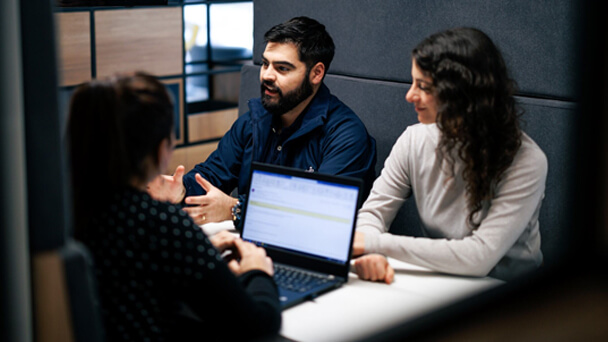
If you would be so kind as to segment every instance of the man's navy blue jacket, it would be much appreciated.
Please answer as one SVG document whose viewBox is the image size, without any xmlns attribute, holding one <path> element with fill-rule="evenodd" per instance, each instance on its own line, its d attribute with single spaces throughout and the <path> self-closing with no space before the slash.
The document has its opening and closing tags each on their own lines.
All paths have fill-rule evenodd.
<svg viewBox="0 0 608 342">
<path fill-rule="evenodd" d="M 376 151 L 375 139 L 368 134 L 364 125 L 355 113 L 330 92 L 323 83 L 319 90 L 303 114 L 303 120 L 299 129 L 292 134 L 283 144 L 280 153 L 280 165 L 310 171 L 361 178 L 365 183 L 365 197 L 369 192 L 375 177 Z M 213 152 L 205 162 L 198 164 L 183 177 L 187 197 L 206 193 L 195 179 L 195 174 L 199 173 L 212 184 L 226 193 L 230 193 L 237 185 L 239 194 L 247 192 L 251 161 L 265 162 L 261 159 L 266 155 L 267 140 L 271 137 L 272 115 L 263 108 L 260 98 L 249 100 L 249 111 L 237 119 L 231 128 L 219 142 L 217 150 Z"/>
</svg>

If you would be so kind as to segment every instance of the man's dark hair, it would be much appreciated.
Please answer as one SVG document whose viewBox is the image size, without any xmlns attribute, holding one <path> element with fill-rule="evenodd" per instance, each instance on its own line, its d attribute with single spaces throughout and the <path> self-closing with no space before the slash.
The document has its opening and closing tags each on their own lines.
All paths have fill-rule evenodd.
<svg viewBox="0 0 608 342">
<path fill-rule="evenodd" d="M 326 30 L 324 25 L 311 18 L 302 16 L 290 19 L 290 20 L 275 26 L 265 33 L 264 38 L 265 43 L 271 42 L 276 43 L 292 43 L 297 47 L 300 60 L 305 63 L 309 71 L 316 63 L 321 62 L 325 65 L 325 74 L 329 68 L 334 55 L 335 47 L 333 40 Z"/>
</svg>

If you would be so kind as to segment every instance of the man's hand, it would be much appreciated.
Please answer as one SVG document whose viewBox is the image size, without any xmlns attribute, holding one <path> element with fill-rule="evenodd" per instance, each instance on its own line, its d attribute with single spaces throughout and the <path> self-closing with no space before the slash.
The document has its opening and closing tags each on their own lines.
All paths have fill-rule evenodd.
<svg viewBox="0 0 608 342">
<path fill-rule="evenodd" d="M 355 269 L 357 274 L 361 279 L 375 281 L 384 282 L 388 284 L 392 283 L 394 279 L 394 269 L 390 266 L 386 257 L 378 254 L 368 254 L 370 255 L 365 255 L 356 259 L 354 263 Z"/>
<path fill-rule="evenodd" d="M 165 175 L 159 175 L 147 185 L 147 190 L 151 197 L 159 201 L 167 201 L 173 203 L 179 203 L 185 195 L 185 189 L 183 185 L 183 177 L 185 170 L 184 165 L 179 165 L 176 169 L 175 173 L 171 176 Z"/>
<path fill-rule="evenodd" d="M 196 206 L 186 207 L 182 209 L 190 214 L 195 223 L 199 225 L 212 222 L 218 222 L 231 219 L 232 215 L 232 208 L 235 204 L 237 200 L 221 191 L 206 180 L 200 175 L 200 174 L 196 174 L 195 177 L 198 184 L 207 192 L 205 195 L 195 196 L 190 196 L 185 199 L 186 204 Z"/>
<path fill-rule="evenodd" d="M 272 276 L 274 271 L 272 261 L 266 254 L 265 250 L 250 243 L 238 238 L 234 240 L 234 244 L 237 253 L 240 257 L 240 262 L 234 259 L 229 262 L 228 265 L 230 269 L 236 276 L 247 272 L 248 271 L 258 269 Z"/>
<path fill-rule="evenodd" d="M 352 257 L 357 257 L 364 254 L 365 252 L 365 234 L 361 232 L 357 231 L 356 230 L 354 238 L 353 245 Z"/>
</svg>

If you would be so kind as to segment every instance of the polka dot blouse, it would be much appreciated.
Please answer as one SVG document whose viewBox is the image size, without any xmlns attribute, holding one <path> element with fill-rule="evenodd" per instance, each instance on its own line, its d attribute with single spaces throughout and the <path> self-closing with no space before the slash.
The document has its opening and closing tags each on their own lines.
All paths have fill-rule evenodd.
<svg viewBox="0 0 608 342">
<path fill-rule="evenodd" d="M 280 313 L 277 289 L 271 277 L 260 271 L 252 271 L 237 277 L 232 274 L 219 254 L 202 231 L 185 212 L 173 205 L 153 200 L 147 193 L 132 189 L 127 189 L 115 196 L 111 203 L 95 217 L 91 218 L 85 231 L 83 240 L 93 255 L 103 318 L 107 341 L 173 341 L 177 339 L 209 340 L 222 339 L 226 340 L 254 338 L 265 334 L 277 332 L 280 326 Z"/>
</svg>

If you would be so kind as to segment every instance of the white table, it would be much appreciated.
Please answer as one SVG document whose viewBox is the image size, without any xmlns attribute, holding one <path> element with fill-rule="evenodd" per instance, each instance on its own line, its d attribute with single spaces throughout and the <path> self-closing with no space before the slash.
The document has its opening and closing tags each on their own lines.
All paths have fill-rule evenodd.
<svg viewBox="0 0 608 342">
<path fill-rule="evenodd" d="M 281 335 L 297 341 L 345 341 L 359 339 L 425 314 L 478 292 L 504 283 L 494 278 L 469 278 L 440 274 L 412 265 L 392 259 L 388 259 L 396 272 L 394 281 L 391 285 L 361 280 L 352 272 L 349 276 L 348 283 L 340 288 L 320 296 L 313 301 L 306 302 L 284 311 Z"/>
<path fill-rule="evenodd" d="M 282 314 L 283 321 L 280 335 L 298 341 L 345 341 L 359 339 L 415 318 L 479 292 L 505 283 L 490 277 L 480 278 L 464 277 L 442 274 L 389 258 L 389 262 L 395 270 L 394 282 L 389 285 L 381 283 L 360 280 L 354 273 L 350 273 L 348 282 L 340 288 L 286 310 Z M 232 228 L 232 222 L 203 225 L 203 229 L 209 236 L 219 231 Z"/>
</svg>

